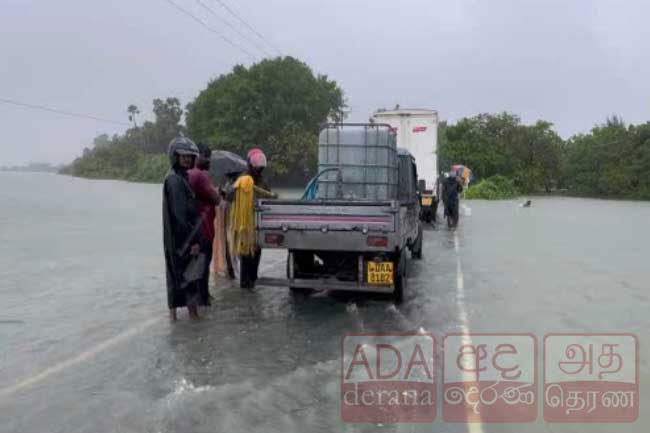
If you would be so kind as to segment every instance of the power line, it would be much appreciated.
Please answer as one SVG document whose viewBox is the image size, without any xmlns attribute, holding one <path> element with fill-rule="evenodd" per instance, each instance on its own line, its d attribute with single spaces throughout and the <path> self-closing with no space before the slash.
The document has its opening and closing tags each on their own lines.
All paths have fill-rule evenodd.
<svg viewBox="0 0 650 433">
<path fill-rule="evenodd" d="M 255 57 L 247 50 L 225 36 L 211 27 L 199 18 L 189 11 L 171 0 L 164 0 L 168 3 L 174 7 L 179 11 L 183 13 L 191 18 L 197 22 L 203 27 L 207 30 L 216 35 L 230 45 L 244 53 L 252 59 L 255 60 Z"/>
<path fill-rule="evenodd" d="M 230 22 L 219 15 L 213 9 L 207 5 L 201 0 L 195 0 L 199 5 L 206 10 L 213 16 L 219 20 L 238 34 L 242 38 L 249 42 L 253 46 L 265 54 L 266 56 L 271 57 L 271 54 L 263 47 L 236 28 Z"/>
<path fill-rule="evenodd" d="M 0 98 L 0 102 L 3 103 L 16 106 L 44 111 L 75 117 L 89 119 L 102 122 L 115 124 L 125 126 L 130 126 L 129 123 L 104 118 L 88 114 L 78 113 L 61 110 L 45 106 L 38 105 L 21 102 L 18 101 Z"/>
<path fill-rule="evenodd" d="M 214 0 L 216 1 L 233 16 L 246 26 L 250 30 L 269 46 L 276 51 L 281 55 L 281 51 L 276 47 L 266 38 L 262 35 L 249 24 L 240 16 L 234 11 L 222 0 Z"/>
</svg>

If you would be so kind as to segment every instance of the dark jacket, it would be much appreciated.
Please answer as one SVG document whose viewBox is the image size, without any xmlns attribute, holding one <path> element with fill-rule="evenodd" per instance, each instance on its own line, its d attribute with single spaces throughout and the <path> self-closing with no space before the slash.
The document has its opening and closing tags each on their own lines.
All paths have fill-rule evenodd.
<svg viewBox="0 0 650 433">
<path fill-rule="evenodd" d="M 450 176 L 445 179 L 443 183 L 443 200 L 446 206 L 456 206 L 458 202 L 458 195 L 462 192 L 463 188 L 459 181 L 458 182 L 457 177 Z"/>
<path fill-rule="evenodd" d="M 168 173 L 165 179 L 163 189 L 163 235 L 167 285 L 168 303 L 169 308 L 174 308 L 186 306 L 192 290 L 184 279 L 183 274 L 191 258 L 189 251 L 191 245 L 199 242 L 202 235 L 200 230 L 201 224 L 194 195 L 187 178 L 187 171 L 174 166 Z"/>
</svg>

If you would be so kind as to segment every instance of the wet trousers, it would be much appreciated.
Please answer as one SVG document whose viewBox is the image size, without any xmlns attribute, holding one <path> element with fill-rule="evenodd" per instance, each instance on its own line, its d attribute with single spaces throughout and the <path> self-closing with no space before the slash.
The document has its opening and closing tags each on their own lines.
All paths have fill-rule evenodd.
<svg viewBox="0 0 650 433">
<path fill-rule="evenodd" d="M 261 258 L 261 248 L 257 248 L 254 255 L 250 256 L 240 256 L 240 288 L 254 288 L 256 279 L 258 278 L 258 271 Z"/>
</svg>

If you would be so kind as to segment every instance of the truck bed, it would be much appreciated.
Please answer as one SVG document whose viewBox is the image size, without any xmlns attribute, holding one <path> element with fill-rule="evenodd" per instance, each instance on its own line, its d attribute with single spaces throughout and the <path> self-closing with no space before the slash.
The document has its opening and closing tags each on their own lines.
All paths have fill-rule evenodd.
<svg viewBox="0 0 650 433">
<path fill-rule="evenodd" d="M 399 244 L 399 203 L 391 201 L 374 202 L 356 201 L 312 201 L 290 200 L 260 200 L 256 209 L 256 217 L 258 244 L 264 248 L 282 248 L 292 250 L 352 251 L 393 251 Z M 369 245 L 368 237 L 381 236 L 386 238 L 386 243 L 380 246 Z"/>
</svg>

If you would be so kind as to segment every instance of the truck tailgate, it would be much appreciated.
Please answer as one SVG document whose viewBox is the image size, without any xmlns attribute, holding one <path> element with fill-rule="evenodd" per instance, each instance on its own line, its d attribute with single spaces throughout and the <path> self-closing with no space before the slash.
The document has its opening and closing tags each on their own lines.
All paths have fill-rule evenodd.
<svg viewBox="0 0 650 433">
<path fill-rule="evenodd" d="M 368 248 L 367 236 L 392 233 L 396 231 L 396 218 L 399 208 L 392 202 L 327 201 L 319 202 L 314 201 L 260 200 L 256 210 L 256 221 L 258 232 L 258 244 L 265 248 L 344 250 L 352 251 L 361 250 L 385 250 L 393 245 L 385 245 L 375 248 Z M 283 237 L 281 242 L 267 242 L 270 238 L 277 241 L 278 237 L 268 238 L 268 233 Z M 393 243 L 390 235 L 388 243 Z"/>
</svg>

